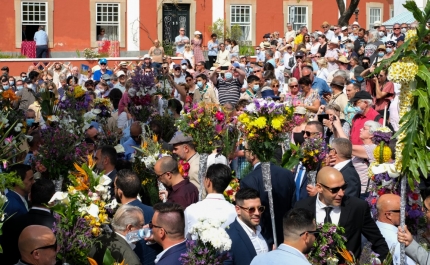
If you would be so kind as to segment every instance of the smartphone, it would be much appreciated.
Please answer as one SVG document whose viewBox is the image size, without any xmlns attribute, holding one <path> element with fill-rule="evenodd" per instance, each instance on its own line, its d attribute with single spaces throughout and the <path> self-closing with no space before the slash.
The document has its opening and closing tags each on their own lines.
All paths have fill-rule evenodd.
<svg viewBox="0 0 430 265">
<path fill-rule="evenodd" d="M 228 70 L 229 67 L 227 66 L 221 66 L 221 70 Z"/>
<path fill-rule="evenodd" d="M 328 120 L 329 119 L 329 115 L 327 114 L 318 114 L 318 121 L 321 123 L 323 123 L 323 120 L 326 119 Z"/>
</svg>

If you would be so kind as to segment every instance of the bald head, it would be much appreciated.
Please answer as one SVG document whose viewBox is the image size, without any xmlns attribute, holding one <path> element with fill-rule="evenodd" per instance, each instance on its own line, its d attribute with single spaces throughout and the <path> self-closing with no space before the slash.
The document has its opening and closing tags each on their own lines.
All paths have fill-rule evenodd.
<svg viewBox="0 0 430 265">
<path fill-rule="evenodd" d="M 343 175 L 337 169 L 330 167 L 324 167 L 318 172 L 317 177 L 317 179 L 319 183 L 322 183 L 326 185 L 339 180 L 343 181 Z"/>
<path fill-rule="evenodd" d="M 344 192 L 346 188 L 346 184 L 344 180 L 343 175 L 337 169 L 330 167 L 326 166 L 321 169 L 318 173 L 317 178 L 317 189 L 319 194 L 319 198 L 325 205 L 330 206 L 340 206 L 344 195 Z"/>
<path fill-rule="evenodd" d="M 48 227 L 39 225 L 32 225 L 25 228 L 21 233 L 19 237 L 18 244 L 19 250 L 21 254 L 22 260 L 28 263 L 33 264 L 55 264 L 56 249 L 52 248 L 43 248 L 45 247 L 55 245 L 56 239 L 52 231 Z"/>
<path fill-rule="evenodd" d="M 376 205 L 378 213 L 377 215 L 378 217 L 378 221 L 385 223 L 394 224 L 392 225 L 398 226 L 400 221 L 400 212 L 399 214 L 400 206 L 400 196 L 395 194 L 383 194 L 378 200 Z"/>
</svg>

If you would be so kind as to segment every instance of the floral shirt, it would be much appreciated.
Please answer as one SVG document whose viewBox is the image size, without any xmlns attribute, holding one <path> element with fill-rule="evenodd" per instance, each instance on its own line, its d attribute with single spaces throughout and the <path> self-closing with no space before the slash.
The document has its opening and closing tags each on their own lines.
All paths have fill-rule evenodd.
<svg viewBox="0 0 430 265">
<path fill-rule="evenodd" d="M 314 101 L 316 100 L 320 100 L 320 98 L 317 91 L 312 89 L 310 95 L 307 97 L 305 97 L 305 94 L 302 94 L 300 98 L 304 105 L 307 106 L 312 106 Z M 310 111 L 306 111 L 306 116 L 308 120 L 312 120 L 316 114 L 316 113 Z"/>
<path fill-rule="evenodd" d="M 356 113 L 356 111 L 352 103 L 348 102 L 343 112 L 344 112 L 345 116 L 345 120 L 351 125 L 352 125 L 352 120 Z"/>
<path fill-rule="evenodd" d="M 289 103 L 290 104 L 295 107 L 297 106 L 299 102 L 301 102 L 302 93 L 300 92 L 297 93 L 299 94 L 293 95 L 290 93 L 292 92 L 289 92 L 285 94 L 285 99 L 284 101 Z"/>
</svg>

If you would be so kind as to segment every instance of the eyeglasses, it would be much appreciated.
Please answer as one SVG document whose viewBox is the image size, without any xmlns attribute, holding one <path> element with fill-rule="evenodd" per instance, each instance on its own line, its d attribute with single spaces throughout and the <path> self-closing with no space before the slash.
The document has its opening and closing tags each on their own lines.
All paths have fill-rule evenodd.
<svg viewBox="0 0 430 265">
<path fill-rule="evenodd" d="M 308 137 L 312 136 L 310 135 L 315 135 L 320 134 L 320 132 L 316 132 L 302 131 L 303 133 L 304 134 Z"/>
<path fill-rule="evenodd" d="M 289 87 L 291 88 L 298 87 L 298 85 L 290 85 Z"/>
<path fill-rule="evenodd" d="M 32 254 L 33 254 L 34 251 L 42 249 L 49 249 L 51 248 L 55 250 L 56 252 L 57 248 L 57 239 L 54 244 L 50 245 L 37 248 L 36 248 L 29 253 Z"/>
<path fill-rule="evenodd" d="M 389 210 L 386 212 L 389 212 L 400 213 L 400 209 L 398 210 Z"/>
<path fill-rule="evenodd" d="M 312 234 L 316 235 L 314 234 L 318 234 L 321 232 L 319 231 L 315 231 L 317 230 L 313 231 L 307 231 L 303 232 L 300 234 L 298 235 L 301 236 L 305 234 L 306 233 Z"/>
<path fill-rule="evenodd" d="M 168 233 L 163 227 L 159 226 L 153 224 L 151 220 L 148 225 L 150 229 L 153 229 L 155 227 L 156 228 L 163 229 L 167 235 Z"/>
<path fill-rule="evenodd" d="M 182 70 L 180 69 L 182 68 L 176 68 L 173 70 L 178 71 Z"/>
<path fill-rule="evenodd" d="M 278 87 L 279 89 L 279 85 L 272 85 L 272 87 Z"/>
<path fill-rule="evenodd" d="M 302 59 L 304 57 L 300 56 L 297 56 L 294 58 L 298 59 Z"/>
<path fill-rule="evenodd" d="M 333 194 L 334 194 L 338 193 L 341 189 L 344 191 L 345 191 L 348 185 L 347 184 L 346 182 L 344 185 L 343 185 L 339 187 L 337 187 L 331 188 L 321 183 L 319 183 L 320 185 L 328 190 Z"/>
<path fill-rule="evenodd" d="M 263 205 L 256 207 L 243 207 L 239 205 L 237 205 L 237 206 L 246 211 L 250 214 L 253 214 L 257 209 L 259 213 L 263 213 L 265 209 L 265 206 L 261 206 Z"/>
<path fill-rule="evenodd" d="M 155 174 L 157 178 L 158 179 L 162 177 L 164 175 L 168 173 L 171 173 L 171 171 L 167 171 L 159 175 L 157 174 Z"/>
<path fill-rule="evenodd" d="M 400 28 L 392 28 L 395 30 L 400 30 Z"/>
<path fill-rule="evenodd" d="M 322 28 L 328 28 L 328 26 L 322 26 Z"/>
</svg>

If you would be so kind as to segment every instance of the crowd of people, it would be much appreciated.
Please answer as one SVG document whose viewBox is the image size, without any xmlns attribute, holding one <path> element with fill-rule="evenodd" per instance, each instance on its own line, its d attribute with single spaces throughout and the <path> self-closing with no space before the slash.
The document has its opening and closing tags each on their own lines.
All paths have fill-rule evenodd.
<svg viewBox="0 0 430 265">
<path fill-rule="evenodd" d="M 35 161 L 39 148 L 45 144 L 41 139 L 45 128 L 53 125 L 42 112 L 42 95 L 47 92 L 59 107 L 78 86 L 89 102 L 84 112 L 93 112 L 96 99 L 107 99 L 112 105 L 107 125 L 120 136 L 117 141 L 108 145 L 99 141 L 104 129 L 97 119 L 91 120 L 82 134 L 82 139 L 89 147 L 88 151 L 95 161 L 97 170 L 110 177 L 112 198 L 122 205 L 111 218 L 112 232 L 102 235 L 100 243 L 91 249 L 90 256 L 101 265 L 107 248 L 118 262 L 124 260 L 126 264 L 181 264 L 180 258 L 187 250 L 186 241 L 193 239 L 189 229 L 202 217 L 224 217 L 224 226 L 232 242 L 229 258 L 224 264 L 310 264 L 306 257 L 318 236 L 317 224 L 332 223 L 345 228 L 346 247 L 356 258 L 360 257 L 364 238 L 383 261 L 392 247 L 393 261 L 398 264 L 400 257 L 399 242 L 406 244 L 407 264 L 430 264 L 426 259 L 429 254 L 414 240 L 407 228 L 397 228 L 400 224 L 400 196 L 392 194 L 379 197 L 376 216 L 372 216 L 365 198 L 369 195 L 368 165 L 374 162 L 374 132 L 384 125 L 394 132 L 399 131 L 399 85 L 387 79 L 387 69 L 373 73 L 381 61 L 390 58 L 404 41 L 406 30 L 416 28 L 417 24 L 394 24 L 392 33 L 376 21 L 372 29 L 364 29 L 356 22 L 349 26 L 330 25 L 324 21 L 320 29 L 310 34 L 304 25 L 297 33 L 289 23 L 284 38 L 277 32 L 265 34 L 261 43 L 255 47 L 256 59 L 240 53 L 236 40 L 219 42 L 213 33 L 208 43 L 208 59 L 203 54 L 201 32 L 196 31 L 191 42 L 182 27 L 175 40 L 176 56 L 183 57 L 179 64 L 172 61 L 172 57 L 166 56 L 158 39 L 138 64 L 123 62 L 111 67 L 106 59 L 100 59 L 96 67 L 83 74 L 78 67 L 58 62 L 37 67 L 32 65 L 18 77 L 10 76 L 8 66 L 2 67 L 1 92 L 14 91 L 10 108 L 24 112 L 21 122 L 27 127 L 27 143 L 20 147 L 26 155 L 7 170 L 16 172 L 24 185 L 16 185 L 7 192 L 6 220 L 0 242 L 3 249 L 2 264 L 56 264 L 57 243 L 52 229 L 55 221 L 48 205 L 56 189 L 52 181 L 36 176 Z M 163 125 L 150 119 L 140 121 L 134 99 L 143 96 L 140 87 L 136 87 L 136 77 L 151 80 L 149 90 L 169 92 L 150 94 L 149 103 L 157 113 L 179 121 L 195 103 L 218 104 L 234 121 L 255 98 L 264 98 L 294 106 L 293 127 L 287 144 L 274 153 L 271 168 L 274 222 L 269 211 L 271 198 L 265 188 L 260 158 L 247 146 L 246 139 L 238 137 L 236 148 L 232 154 L 211 154 L 203 182 L 199 178 L 200 157 L 192 138 L 179 131 L 167 140 L 163 133 Z M 157 159 L 153 169 L 156 179 L 167 188 L 159 191 L 160 203 L 148 206 L 139 200 L 143 180 L 131 167 L 137 148 L 144 148 L 142 124 L 147 122 L 161 145 L 173 155 Z M 291 171 L 279 166 L 289 143 L 300 145 L 311 139 L 321 139 L 330 146 L 324 165 L 318 169 L 316 185 L 309 185 L 306 178 L 307 170 L 300 164 Z M 232 170 L 241 184 L 233 203 L 227 201 L 223 193 L 232 181 Z M 153 234 L 135 243 L 126 242 L 127 234 L 143 227 L 150 227 Z M 422 194 L 424 212 L 427 217 L 430 206 L 430 193 L 425 189 Z M 419 239 L 430 242 L 429 230 L 425 230 Z M 185 176 L 179 160 L 186 162 L 189 167 Z M 203 190 L 203 200 L 199 201 L 199 190 Z"/>
</svg>

